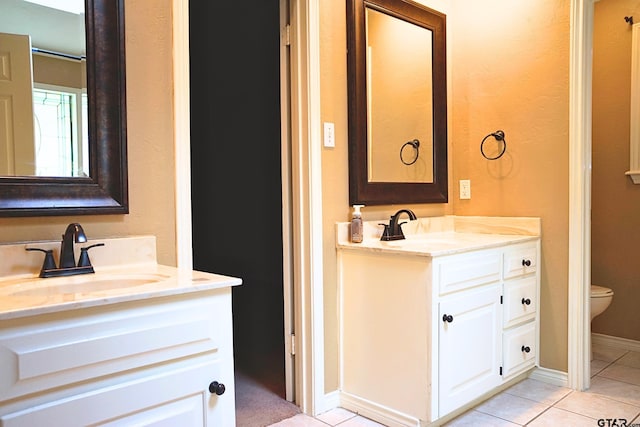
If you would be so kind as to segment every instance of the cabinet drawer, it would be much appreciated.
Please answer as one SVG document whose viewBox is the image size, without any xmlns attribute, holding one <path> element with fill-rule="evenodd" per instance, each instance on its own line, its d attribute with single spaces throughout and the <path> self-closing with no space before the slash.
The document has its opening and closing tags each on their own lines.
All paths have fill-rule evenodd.
<svg viewBox="0 0 640 427">
<path fill-rule="evenodd" d="M 222 318 L 231 318 L 230 289 L 228 294 L 202 295 L 198 298 L 179 298 L 153 304 L 148 302 L 125 303 L 84 310 L 73 310 L 57 316 L 42 315 L 21 321 L 0 323 L 0 401 L 17 397 L 124 371 L 207 352 L 219 352 L 220 345 L 226 343 L 230 334 L 225 327 L 228 323 L 215 321 L 215 316 Z"/>
<path fill-rule="evenodd" d="M 535 276 L 529 276 L 524 278 L 508 280 L 504 284 L 503 313 L 504 327 L 507 328 L 529 320 L 533 320 L 536 316 L 537 298 L 537 281 Z"/>
<path fill-rule="evenodd" d="M 484 251 L 482 252 L 460 255 L 434 260 L 434 266 L 435 280 L 439 287 L 439 292 L 441 295 L 469 288 L 480 285 L 499 281 L 501 277 L 501 257 L 499 252 L 495 251 Z"/>
<path fill-rule="evenodd" d="M 535 322 L 531 322 L 511 330 L 505 331 L 503 335 L 503 350 L 504 354 L 503 361 L 503 380 L 522 372 L 527 369 L 534 366 L 536 361 L 536 335 Z"/>
<path fill-rule="evenodd" d="M 227 390 L 220 396 L 209 394 L 208 387 L 210 381 L 218 379 L 224 381 L 220 376 L 220 367 L 217 362 L 205 362 L 163 373 L 157 373 L 140 380 L 131 381 L 29 408 L 0 416 L 0 423 L 3 427 L 56 426 L 65 427 L 75 425 L 91 425 L 112 426 L 135 425 L 210 426 L 220 426 L 231 427 L 236 424 L 233 410 L 234 396 L 233 378 L 226 382 Z M 231 410 L 225 412 L 217 408 L 231 405 Z"/>
<path fill-rule="evenodd" d="M 537 268 L 537 245 L 534 243 L 515 246 L 506 250 L 504 254 L 504 279 L 524 275 L 535 272 Z"/>
</svg>

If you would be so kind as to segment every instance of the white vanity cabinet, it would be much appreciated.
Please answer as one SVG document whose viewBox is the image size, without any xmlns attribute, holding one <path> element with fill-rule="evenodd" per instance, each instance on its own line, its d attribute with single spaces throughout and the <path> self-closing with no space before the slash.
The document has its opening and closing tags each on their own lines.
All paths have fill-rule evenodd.
<svg viewBox="0 0 640 427">
<path fill-rule="evenodd" d="M 537 360 L 539 274 L 536 267 L 539 254 L 539 238 L 525 237 L 485 248 L 444 251 L 440 254 L 395 253 L 389 250 L 343 247 L 338 248 L 340 343 L 340 383 L 341 405 L 391 426 L 424 426 L 476 400 L 497 391 L 499 386 L 534 367 Z"/>
<path fill-rule="evenodd" d="M 116 425 L 219 426 L 235 427 L 235 397 L 232 339 L 231 288 L 227 287 L 121 302 L 0 320 L 0 427 Z"/>
</svg>

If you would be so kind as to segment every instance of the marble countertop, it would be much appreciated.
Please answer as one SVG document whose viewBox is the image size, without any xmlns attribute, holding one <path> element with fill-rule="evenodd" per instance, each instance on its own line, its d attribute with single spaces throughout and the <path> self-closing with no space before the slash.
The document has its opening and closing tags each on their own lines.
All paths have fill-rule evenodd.
<svg viewBox="0 0 640 427">
<path fill-rule="evenodd" d="M 213 290 L 243 284 L 240 278 L 168 266 L 157 263 L 155 236 L 129 236 L 101 239 L 77 245 L 76 254 L 82 246 L 100 242 L 106 245 L 92 249 L 91 258 L 95 273 L 39 279 L 38 275 L 44 258 L 41 253 L 25 252 L 26 248 L 35 247 L 53 250 L 57 258 L 60 242 L 55 241 L 0 244 L 0 293 L 0 320 L 13 319 L 23 317 L 146 299 Z"/>
<path fill-rule="evenodd" d="M 242 279 L 233 277 L 191 270 L 186 270 L 152 263 L 126 266 L 122 265 L 95 269 L 97 273 L 43 279 L 31 276 L 7 277 L 0 281 L 0 320 L 30 316 L 131 301 L 218 289 L 242 284 Z"/>
<path fill-rule="evenodd" d="M 364 239 L 362 243 L 352 243 L 348 241 L 338 242 L 337 247 L 341 249 L 366 250 L 377 252 L 391 253 L 432 257 L 455 254 L 475 250 L 484 249 L 517 243 L 536 240 L 537 236 L 491 234 L 475 233 L 441 232 L 419 235 L 408 236 L 405 240 L 389 241 L 382 241 L 372 238 Z"/>
<path fill-rule="evenodd" d="M 502 246 L 506 244 L 515 244 L 539 239 L 541 226 L 539 218 L 521 217 L 477 217 L 446 216 L 442 217 L 420 218 L 414 221 L 407 221 L 403 228 L 405 239 L 393 241 L 381 241 L 382 226 L 376 221 L 364 222 L 363 243 L 352 243 L 349 238 L 349 223 L 336 223 L 336 245 L 337 249 L 357 250 L 431 257 L 449 255 L 476 250 Z"/>
</svg>

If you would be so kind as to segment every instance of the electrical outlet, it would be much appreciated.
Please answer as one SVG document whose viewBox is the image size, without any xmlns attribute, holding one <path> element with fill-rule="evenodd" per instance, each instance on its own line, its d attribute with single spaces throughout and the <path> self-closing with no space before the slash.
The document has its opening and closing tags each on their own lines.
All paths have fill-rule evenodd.
<svg viewBox="0 0 640 427">
<path fill-rule="evenodd" d="M 328 147 L 330 148 L 335 147 L 335 130 L 334 123 L 326 122 L 324 124 L 324 147 Z"/>
<path fill-rule="evenodd" d="M 471 199 L 471 187 L 470 180 L 461 180 L 459 181 L 460 189 L 460 199 Z"/>
</svg>

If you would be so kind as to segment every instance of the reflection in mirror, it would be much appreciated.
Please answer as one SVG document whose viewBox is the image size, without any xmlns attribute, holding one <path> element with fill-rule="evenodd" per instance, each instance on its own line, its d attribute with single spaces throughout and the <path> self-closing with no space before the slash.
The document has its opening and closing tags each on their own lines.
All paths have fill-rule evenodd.
<svg viewBox="0 0 640 427">
<path fill-rule="evenodd" d="M 368 101 L 367 110 L 368 130 L 367 134 L 369 182 L 412 182 L 433 183 L 433 151 L 432 130 L 433 126 L 432 89 L 432 34 L 431 30 L 366 7 L 367 73 Z"/>
<path fill-rule="evenodd" d="M 448 201 L 446 51 L 446 16 L 411 0 L 348 0 L 347 5 L 347 45 L 349 124 L 349 194 L 350 204 L 376 205 L 402 203 L 444 203 Z"/>
<path fill-rule="evenodd" d="M 76 18 L 77 22 L 84 23 L 84 35 L 71 31 L 80 36 L 80 51 L 74 51 L 74 56 L 82 56 L 86 49 L 86 63 L 80 58 L 80 71 L 75 60 L 63 62 L 74 69 L 72 83 L 52 82 L 34 85 L 38 91 L 44 90 L 47 103 L 57 96 L 54 122 L 59 122 L 58 107 L 65 109 L 66 122 L 76 122 L 75 131 L 64 130 L 68 140 L 62 145 L 77 148 L 67 158 L 57 159 L 54 166 L 48 166 L 44 176 L 35 176 L 37 159 L 25 166 L 14 167 L 13 175 L 0 172 L 0 216 L 39 216 L 62 215 L 115 214 L 128 213 L 128 185 L 127 164 L 124 0 L 78 0 L 84 5 L 85 19 Z M 3 126 L 0 135 L 0 160 L 15 157 L 14 150 L 23 150 L 22 145 L 4 144 L 9 133 Z M 6 17 L 5 6 L 17 2 L 23 7 L 32 2 L 46 2 L 57 7 L 68 1 L 59 0 L 3 0 L 0 6 L 0 19 Z M 86 93 L 86 107 L 82 100 L 73 108 L 68 97 L 51 85 L 71 87 L 75 92 Z M 33 114 L 24 116 L 23 122 L 13 124 L 11 131 L 33 130 Z M 8 60 L 4 57 L 0 71 L 0 80 L 8 80 L 13 77 L 7 64 Z M 56 32 L 67 33 L 71 27 L 80 28 L 63 21 L 56 21 L 53 27 Z M 26 54 L 26 61 L 33 63 L 33 80 L 39 82 L 38 69 L 35 57 Z M 9 98 L 0 96 L 0 116 L 7 115 Z M 13 34 L 19 32 L 12 28 L 2 26 L 2 32 Z M 81 134 L 89 135 L 86 144 L 80 144 Z M 33 98 L 22 100 L 33 108 Z M 86 76 L 86 85 L 76 82 Z M 53 76 L 53 72 L 46 72 L 46 78 Z M 34 142 L 27 151 L 36 149 Z M 60 167 L 71 172 L 59 172 Z M 28 16 L 35 21 L 39 16 Z M 31 152 L 33 160 L 38 157 Z M 53 59 L 49 54 L 46 60 Z"/>
<path fill-rule="evenodd" d="M 3 103 L 4 113 L 0 119 L 3 130 L 0 145 L 4 154 L 0 159 L 0 176 L 54 176 L 69 177 L 89 175 L 88 145 L 85 22 L 84 0 L 3 0 L 0 18 L 0 44 L 3 48 L 4 78 L 0 79 L 0 97 L 8 101 Z"/>
</svg>

